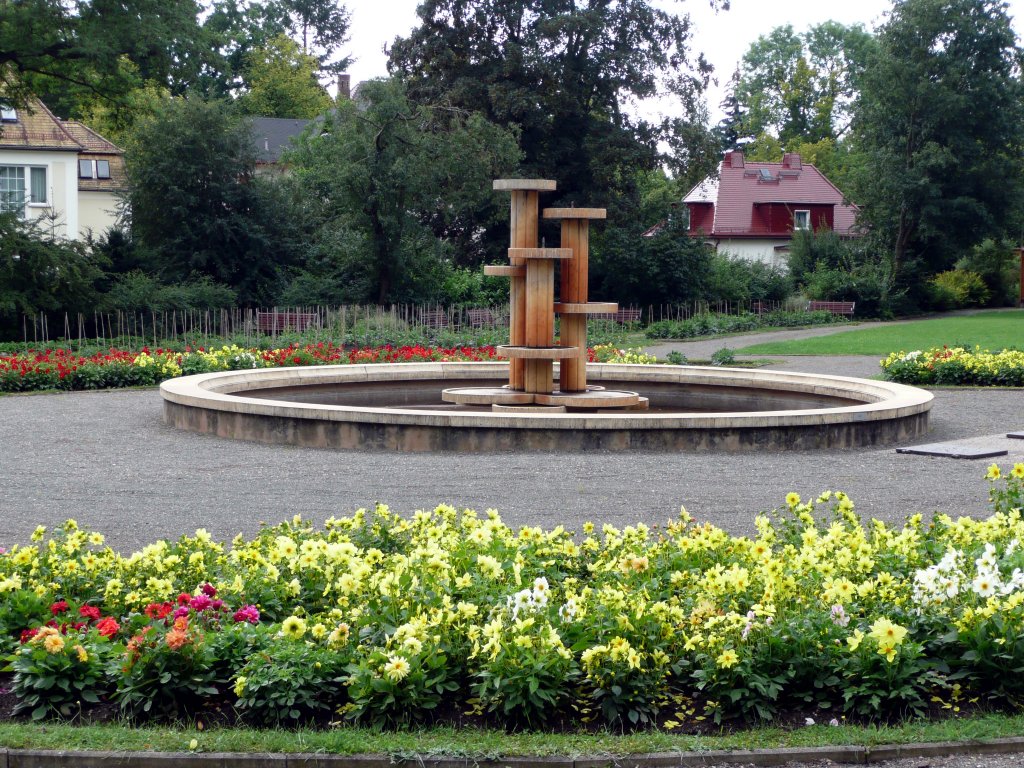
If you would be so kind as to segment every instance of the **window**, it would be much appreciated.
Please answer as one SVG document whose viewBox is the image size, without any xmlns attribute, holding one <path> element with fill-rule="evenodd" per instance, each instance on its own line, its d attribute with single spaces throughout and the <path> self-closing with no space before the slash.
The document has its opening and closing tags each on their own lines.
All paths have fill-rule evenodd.
<svg viewBox="0 0 1024 768">
<path fill-rule="evenodd" d="M 30 170 L 30 181 L 29 200 L 30 204 L 40 204 L 45 205 L 48 201 L 47 176 L 45 167 L 32 167 Z"/>
<path fill-rule="evenodd" d="M 793 218 L 793 230 L 810 230 L 810 210 L 795 210 Z"/>
<path fill-rule="evenodd" d="M 0 166 L 0 213 L 16 212 L 20 215 L 24 215 L 24 208 L 26 199 L 25 188 L 25 168 L 17 166 Z"/>
<path fill-rule="evenodd" d="M 79 159 L 79 178 L 90 179 L 94 177 L 93 170 L 93 161 Z"/>
<path fill-rule="evenodd" d="M 0 120 L 7 122 L 17 122 L 17 113 L 14 108 L 4 105 L 0 105 Z"/>
<path fill-rule="evenodd" d="M 110 179 L 110 165 L 108 160 L 96 160 L 96 178 L 101 179 Z"/>
</svg>

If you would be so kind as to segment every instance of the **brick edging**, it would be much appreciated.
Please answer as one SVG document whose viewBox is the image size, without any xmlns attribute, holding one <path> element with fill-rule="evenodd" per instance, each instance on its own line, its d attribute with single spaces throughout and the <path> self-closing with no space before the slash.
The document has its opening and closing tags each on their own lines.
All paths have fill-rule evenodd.
<svg viewBox="0 0 1024 768">
<path fill-rule="evenodd" d="M 790 763 L 828 760 L 843 764 L 865 764 L 904 758 L 938 757 L 959 754 L 1007 754 L 1024 752 L 1024 736 L 982 740 L 864 746 L 797 747 L 761 750 L 726 750 L 643 754 L 627 756 L 553 757 L 511 757 L 503 760 L 462 758 L 426 758 L 415 760 L 418 768 L 687 768 L 699 766 L 738 764 L 761 766 L 780 766 Z M 0 768 L 212 768 L 216 766 L 226 768 L 392 768 L 401 761 L 385 755 L 355 755 L 238 753 L 51 751 L 1 748 L 0 753 Z"/>
</svg>

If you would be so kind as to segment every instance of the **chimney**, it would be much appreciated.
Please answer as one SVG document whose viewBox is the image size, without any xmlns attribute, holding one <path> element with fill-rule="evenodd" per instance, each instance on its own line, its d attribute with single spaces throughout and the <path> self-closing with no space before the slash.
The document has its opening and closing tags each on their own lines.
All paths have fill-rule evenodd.
<svg viewBox="0 0 1024 768">
<path fill-rule="evenodd" d="M 351 99 L 351 77 L 349 73 L 338 74 L 337 84 L 338 88 L 337 101 L 347 100 Z"/>
<path fill-rule="evenodd" d="M 726 166 L 734 168 L 745 168 L 745 163 L 743 152 L 736 150 L 731 150 L 726 153 L 725 158 Z"/>
<path fill-rule="evenodd" d="M 784 153 L 782 164 L 784 168 L 795 170 L 802 170 L 802 160 L 799 153 Z"/>
</svg>

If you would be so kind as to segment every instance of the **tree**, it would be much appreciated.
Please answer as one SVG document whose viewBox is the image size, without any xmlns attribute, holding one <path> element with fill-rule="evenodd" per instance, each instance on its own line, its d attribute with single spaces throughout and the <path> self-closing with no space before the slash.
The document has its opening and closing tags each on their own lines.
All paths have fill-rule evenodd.
<svg viewBox="0 0 1024 768">
<path fill-rule="evenodd" d="M 738 65 L 729 82 L 729 90 L 719 106 L 725 115 L 714 130 L 714 134 L 719 146 L 720 151 L 740 149 L 740 138 L 747 138 L 745 123 L 747 110 L 740 100 L 739 93 L 741 78 L 739 66 Z"/>
<path fill-rule="evenodd" d="M 246 89 L 238 99 L 239 107 L 244 114 L 282 118 L 311 119 L 322 114 L 332 107 L 334 102 L 316 79 L 316 59 L 301 52 L 297 44 L 284 35 L 273 38 L 265 47 L 253 50 L 248 56 L 244 77 Z"/>
<path fill-rule="evenodd" d="M 0 91 L 8 102 L 21 107 L 30 93 L 35 93 L 60 114 L 70 114 L 81 93 L 98 94 L 110 100 L 148 80 L 179 93 L 192 81 L 203 64 L 206 52 L 197 18 L 199 8 L 194 0 L 124 0 L 114 3 L 101 0 L 3 0 L 0 27 Z M 128 59 L 135 67 L 123 67 L 122 56 Z"/>
<path fill-rule="evenodd" d="M 193 275 L 206 276 L 237 290 L 242 303 L 270 302 L 279 286 L 279 271 L 289 264 L 293 252 L 289 206 L 273 183 L 254 177 L 255 147 L 248 124 L 233 116 L 226 105 L 194 99 L 174 99 L 138 125 L 126 152 L 132 229 L 139 246 L 154 255 L 149 271 L 156 271 L 165 282 L 181 282 Z"/>
<path fill-rule="evenodd" d="M 1023 174 L 1021 155 L 1024 142 L 1024 102 L 1020 79 L 1021 54 L 1004 5 L 996 0 L 900 0 L 879 35 L 879 46 L 864 74 L 855 125 L 859 149 L 865 159 L 854 194 L 863 207 L 863 216 L 891 253 L 896 274 L 906 277 L 917 260 L 930 273 L 948 268 L 962 251 L 986 238 L 1005 234 L 1021 198 Z"/>
<path fill-rule="evenodd" d="M 689 103 L 706 84 L 709 68 L 700 56 L 691 68 L 689 18 L 661 10 L 648 0 L 525 0 L 513 3 L 502 0 L 427 0 L 419 5 L 420 24 L 407 38 L 395 40 L 388 67 L 409 81 L 411 97 L 424 103 L 449 103 L 476 112 L 501 125 L 520 127 L 525 173 L 559 180 L 558 203 L 615 204 L 619 195 L 636 195 L 631 186 L 635 170 L 659 165 L 658 140 L 674 128 L 688 127 L 686 121 L 655 124 L 632 117 L 622 108 L 627 101 L 656 95 L 660 88 L 670 88 Z"/>
<path fill-rule="evenodd" d="M 342 102 L 320 134 L 313 134 L 289 157 L 303 196 L 312 205 L 310 230 L 315 263 L 308 264 L 303 280 L 312 282 L 322 275 L 334 284 L 362 286 L 360 300 L 384 302 L 430 298 L 431 283 L 440 283 L 444 266 L 458 261 L 465 263 L 484 256 L 475 242 L 484 228 L 504 212 L 501 202 L 491 191 L 491 180 L 513 169 L 520 156 L 513 135 L 476 115 L 444 105 L 412 104 L 402 84 L 394 79 L 364 82 L 357 102 Z"/>
<path fill-rule="evenodd" d="M 96 304 L 97 283 L 103 276 L 103 260 L 95 254 L 81 241 L 70 241 L 51 236 L 34 220 L 24 221 L 16 213 L 1 213 L 0 218 L 0 327 L 15 328 L 22 315 L 50 311 L 85 311 Z"/>
<path fill-rule="evenodd" d="M 335 62 L 329 61 L 348 38 L 349 14 L 345 7 L 336 0 L 279 0 L 280 5 L 289 23 L 289 30 L 295 36 L 301 39 L 303 53 L 317 56 L 322 71 L 328 74 L 336 74 L 345 70 L 351 61 L 347 57 Z"/>
<path fill-rule="evenodd" d="M 734 91 L 736 100 L 747 109 L 743 132 L 752 136 L 768 133 L 788 147 L 792 141 L 816 142 L 825 139 L 837 139 L 845 130 L 849 122 L 849 111 L 854 100 L 868 54 L 874 44 L 872 36 L 860 25 L 847 27 L 831 20 L 810 28 L 799 36 L 790 25 L 778 27 L 752 44 L 743 58 L 742 71 Z"/>
</svg>

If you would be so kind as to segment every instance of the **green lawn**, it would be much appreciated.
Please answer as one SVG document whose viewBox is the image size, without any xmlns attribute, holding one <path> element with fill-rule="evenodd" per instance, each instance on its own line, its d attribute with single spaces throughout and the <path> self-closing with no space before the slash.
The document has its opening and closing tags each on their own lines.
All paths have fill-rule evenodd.
<svg viewBox="0 0 1024 768">
<path fill-rule="evenodd" d="M 421 728 L 395 732 L 348 726 L 321 731 L 301 730 L 295 731 L 209 728 L 202 730 L 190 726 L 139 727 L 112 725 L 82 726 L 60 724 L 0 723 L 0 747 L 16 749 L 143 751 L 188 751 L 194 738 L 197 752 L 244 752 L 354 754 L 385 754 L 397 758 L 413 756 L 491 758 L 502 756 L 537 756 L 622 755 L 657 752 L 885 744 L 988 739 L 1020 735 L 1024 720 L 1021 715 L 983 714 L 937 721 L 916 721 L 890 726 L 818 725 L 793 729 L 764 727 L 731 731 L 724 729 L 720 735 L 695 736 L 649 731 L 625 734 L 602 731 L 587 733 L 511 733 L 483 729 Z"/>
<path fill-rule="evenodd" d="M 944 346 L 980 346 L 994 351 L 1009 347 L 1024 348 L 1024 310 L 1007 310 L 973 315 L 960 315 L 838 332 L 831 335 L 798 340 L 758 344 L 735 350 L 740 355 L 872 355 L 883 356 L 895 351 L 907 351 Z"/>
</svg>

